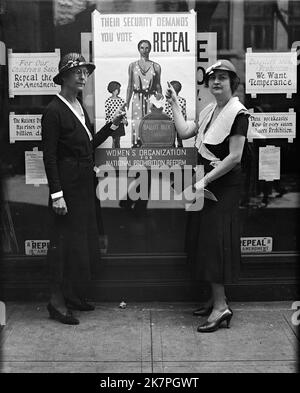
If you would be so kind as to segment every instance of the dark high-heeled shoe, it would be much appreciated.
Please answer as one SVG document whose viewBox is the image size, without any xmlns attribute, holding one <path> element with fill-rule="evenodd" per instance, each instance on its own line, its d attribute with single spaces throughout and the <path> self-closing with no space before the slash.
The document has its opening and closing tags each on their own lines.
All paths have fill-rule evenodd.
<svg viewBox="0 0 300 393">
<path fill-rule="evenodd" d="M 228 329 L 230 326 L 230 322 L 233 315 L 232 309 L 228 308 L 220 315 L 220 316 L 213 321 L 211 322 L 206 321 L 203 325 L 198 326 L 197 331 L 203 333 L 209 332 L 213 332 L 220 328 L 222 322 L 226 321 Z"/>
<path fill-rule="evenodd" d="M 193 315 L 196 316 L 207 316 L 211 313 L 213 308 L 212 306 L 206 307 L 202 306 L 204 307 L 200 307 L 200 308 L 193 311 Z"/>
<path fill-rule="evenodd" d="M 74 325 L 78 325 L 80 323 L 78 319 L 74 317 L 71 311 L 69 310 L 68 309 L 66 313 L 62 313 L 58 310 L 50 303 L 48 303 L 47 308 L 50 318 L 54 319 L 64 324 Z"/>
<path fill-rule="evenodd" d="M 65 299 L 66 305 L 69 309 L 77 310 L 82 311 L 91 311 L 95 310 L 95 306 L 86 302 L 85 300 L 80 300 L 78 303 L 76 300 L 76 302 L 69 299 Z"/>
</svg>

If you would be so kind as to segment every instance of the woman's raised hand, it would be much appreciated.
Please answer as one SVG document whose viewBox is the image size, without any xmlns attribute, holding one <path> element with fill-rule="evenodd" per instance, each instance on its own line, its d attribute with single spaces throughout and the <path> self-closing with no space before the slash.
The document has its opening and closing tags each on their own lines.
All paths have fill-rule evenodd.
<svg viewBox="0 0 300 393">
<path fill-rule="evenodd" d="M 156 93 L 155 96 L 156 99 L 159 100 L 163 99 L 164 98 L 163 94 L 159 93 Z"/>
<path fill-rule="evenodd" d="M 171 82 L 167 82 L 168 87 L 166 91 L 165 96 L 168 102 L 171 104 L 175 103 L 177 100 L 177 96 L 175 91 L 173 87 L 170 83 Z"/>
</svg>

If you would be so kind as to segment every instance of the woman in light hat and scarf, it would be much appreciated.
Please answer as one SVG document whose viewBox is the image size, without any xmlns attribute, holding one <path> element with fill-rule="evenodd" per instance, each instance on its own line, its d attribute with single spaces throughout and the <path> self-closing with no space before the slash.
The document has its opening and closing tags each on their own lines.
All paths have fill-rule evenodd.
<svg viewBox="0 0 300 393">
<path fill-rule="evenodd" d="M 42 138 L 44 163 L 50 191 L 49 205 L 53 222 L 50 244 L 47 257 L 50 269 L 51 291 L 51 297 L 47 307 L 50 317 L 66 324 L 78 324 L 79 320 L 73 316 L 71 309 L 86 311 L 92 311 L 95 307 L 87 302 L 81 288 L 90 280 L 90 265 L 98 263 L 100 256 L 98 227 L 97 229 L 95 187 L 94 178 L 93 149 L 99 145 L 117 129 L 124 114 L 121 110 L 117 112 L 112 122 L 108 123 L 95 135 L 86 111 L 77 97 L 82 92 L 88 77 L 95 69 L 95 65 L 86 61 L 82 55 L 77 53 L 69 53 L 62 58 L 59 64 L 59 72 L 53 79 L 56 84 L 61 85 L 61 90 L 48 105 L 42 117 Z"/>
<path fill-rule="evenodd" d="M 248 111 L 233 94 L 238 87 L 239 79 L 234 65 L 229 60 L 220 60 L 206 70 L 205 83 L 217 101 L 206 106 L 200 114 L 198 124 L 188 125 L 183 117 L 173 88 L 169 85 L 166 95 L 172 106 L 176 128 L 181 138 L 186 139 L 196 135 L 195 146 L 198 151 L 198 164 L 204 165 L 204 177 L 194 185 L 197 191 L 207 188 L 216 196 L 217 201 L 205 199 L 203 209 L 196 213 L 191 213 L 197 222 L 197 234 L 190 234 L 193 239 L 189 241 L 188 252 L 192 257 L 197 274 L 211 284 L 212 296 L 203 308 L 193 311 L 195 316 L 208 316 L 208 320 L 197 328 L 198 332 L 212 332 L 217 330 L 225 320 L 228 328 L 233 314 L 228 305 L 224 287 L 224 283 L 231 267 L 238 268 L 240 259 L 240 237 L 238 223 L 238 214 L 241 183 L 241 163 L 248 127 Z"/>
</svg>

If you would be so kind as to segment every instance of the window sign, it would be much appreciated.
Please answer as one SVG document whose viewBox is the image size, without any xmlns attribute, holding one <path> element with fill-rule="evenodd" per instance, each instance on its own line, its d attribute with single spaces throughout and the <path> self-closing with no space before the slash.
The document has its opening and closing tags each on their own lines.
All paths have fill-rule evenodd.
<svg viewBox="0 0 300 393">
<path fill-rule="evenodd" d="M 28 184 L 32 184 L 36 186 L 40 184 L 48 184 L 47 180 L 43 161 L 43 152 L 38 150 L 37 148 L 34 148 L 33 151 L 25 151 L 25 183 Z"/>
<path fill-rule="evenodd" d="M 289 52 L 279 52 L 253 53 L 249 47 L 246 54 L 246 93 L 250 94 L 254 97 L 258 94 L 277 94 L 282 93 L 287 94 L 288 98 L 291 98 L 291 95 L 297 91 L 297 54 L 295 48 Z"/>
<path fill-rule="evenodd" d="M 204 82 L 205 70 L 210 66 L 217 62 L 217 33 L 209 32 L 201 32 L 197 34 L 197 114 L 207 105 L 214 100 L 214 98 L 207 88 L 204 87 Z"/>
<path fill-rule="evenodd" d="M 12 111 L 9 116 L 10 143 L 13 143 L 17 141 L 41 141 L 41 120 L 42 114 L 16 114 Z"/>
<path fill-rule="evenodd" d="M 292 108 L 289 112 L 278 112 L 256 113 L 252 112 L 249 121 L 249 126 L 247 138 L 250 141 L 254 139 L 287 138 L 289 142 L 293 142 L 293 140 L 296 136 L 296 114 Z"/>
<path fill-rule="evenodd" d="M 25 243 L 25 255 L 35 256 L 39 256 L 43 255 L 43 256 L 47 255 L 47 253 L 50 241 L 48 240 L 26 240 Z"/>
<path fill-rule="evenodd" d="M 259 147 L 259 180 L 264 180 L 268 181 L 279 180 L 280 178 L 280 147 L 274 146 Z"/>
<path fill-rule="evenodd" d="M 239 240 L 241 240 L 241 252 L 244 253 L 263 253 L 272 252 L 273 246 L 273 238 L 271 237 L 243 237 Z"/>
<path fill-rule="evenodd" d="M 94 73 L 95 89 L 95 126 L 98 131 L 112 116 L 119 107 L 127 104 L 127 118 L 115 138 L 110 138 L 100 147 L 111 148 L 137 148 L 142 147 L 171 148 L 176 144 L 175 133 L 170 105 L 165 101 L 163 96 L 169 82 L 176 81 L 176 87 L 181 108 L 187 121 L 194 121 L 196 105 L 196 91 L 195 87 L 196 73 L 196 15 L 194 11 L 178 14 L 103 14 L 95 10 L 92 16 L 93 52 L 94 61 L 96 68 Z"/>
<path fill-rule="evenodd" d="M 9 97 L 12 98 L 16 95 L 54 95 L 59 91 L 60 87 L 53 82 L 53 77 L 58 73 L 58 65 L 60 58 L 60 50 L 56 48 L 55 52 L 35 53 L 13 53 L 13 49 L 8 49 L 8 56 L 9 78 Z"/>
</svg>

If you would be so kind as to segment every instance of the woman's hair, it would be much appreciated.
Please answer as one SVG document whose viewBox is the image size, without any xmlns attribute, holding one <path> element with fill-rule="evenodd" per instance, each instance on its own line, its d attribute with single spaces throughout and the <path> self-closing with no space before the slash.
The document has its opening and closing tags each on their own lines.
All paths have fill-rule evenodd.
<svg viewBox="0 0 300 393">
<path fill-rule="evenodd" d="M 68 70 L 66 71 L 62 74 L 60 78 L 61 78 L 61 86 L 63 86 L 65 81 L 63 80 L 66 79 L 70 76 L 71 72 L 72 74 L 71 70 Z"/>
<path fill-rule="evenodd" d="M 230 81 L 230 85 L 232 93 L 234 93 L 237 89 L 239 85 L 240 81 L 240 79 L 234 72 L 230 71 L 226 71 L 229 75 Z M 208 87 L 209 77 L 208 75 L 205 75 L 204 79 L 204 83 L 205 87 Z"/>
<path fill-rule="evenodd" d="M 140 50 L 140 47 L 142 43 L 147 43 L 149 46 L 150 52 L 152 48 L 150 41 L 148 40 L 143 40 L 139 41 L 137 48 L 138 46 L 138 50 Z"/>
<path fill-rule="evenodd" d="M 173 80 L 175 81 L 171 81 L 170 83 L 174 89 L 177 94 L 179 94 L 180 90 L 181 92 L 182 87 L 181 83 L 179 81 Z"/>
<path fill-rule="evenodd" d="M 107 87 L 107 89 L 110 93 L 114 93 L 113 92 L 121 87 L 121 84 L 119 82 L 115 81 L 111 81 L 111 83 L 110 81 Z"/>
</svg>

